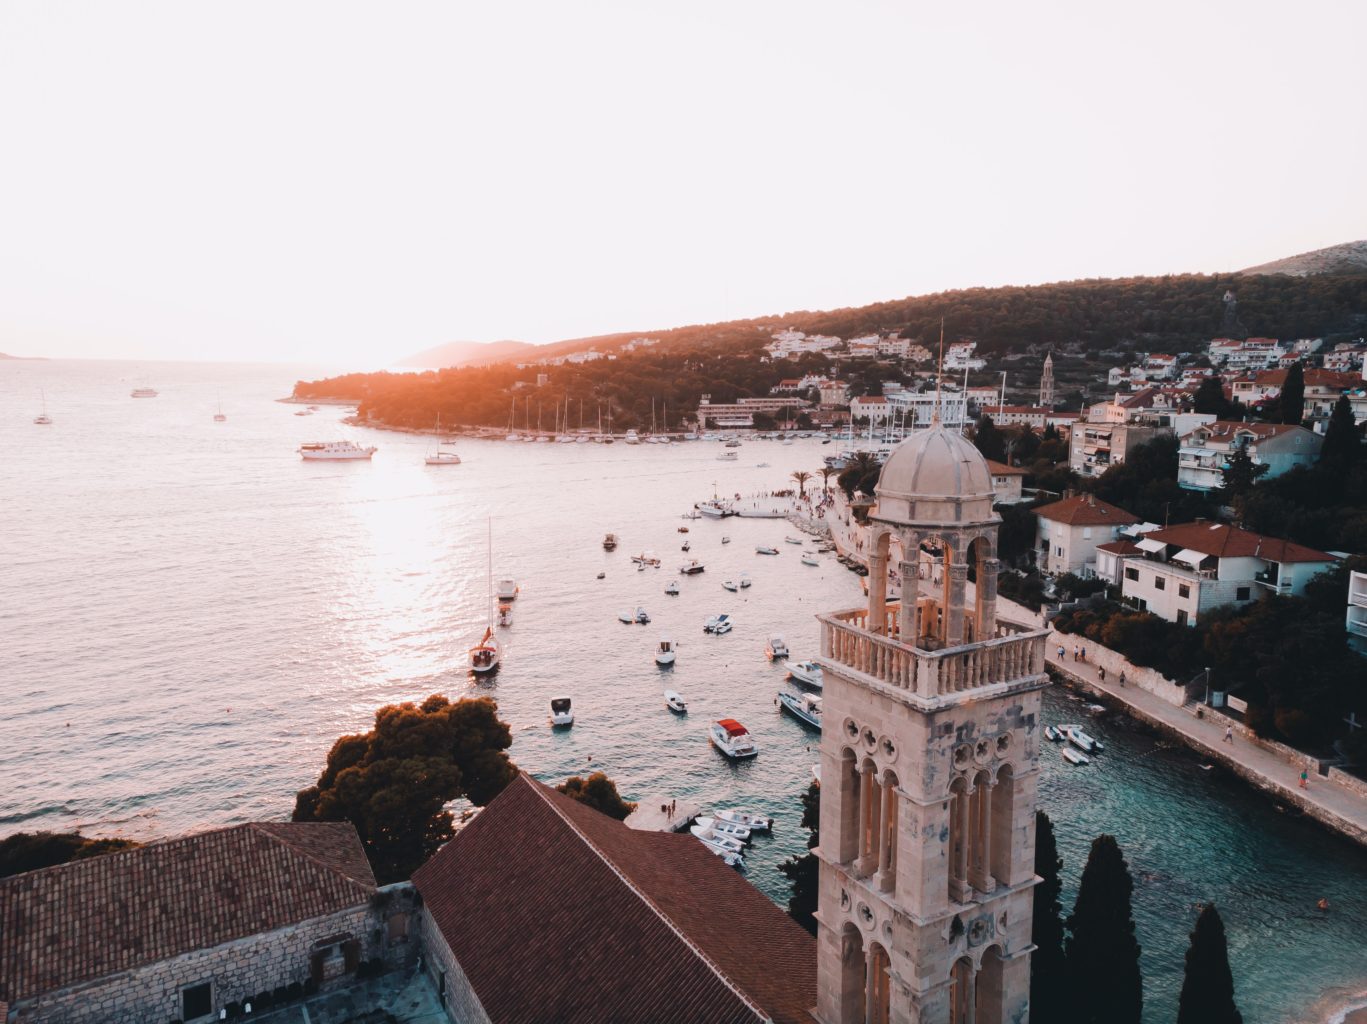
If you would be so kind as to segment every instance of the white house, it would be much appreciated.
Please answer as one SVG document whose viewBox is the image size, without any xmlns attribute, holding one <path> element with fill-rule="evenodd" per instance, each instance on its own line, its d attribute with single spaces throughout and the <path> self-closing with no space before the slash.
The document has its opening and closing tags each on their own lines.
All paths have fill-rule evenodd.
<svg viewBox="0 0 1367 1024">
<path fill-rule="evenodd" d="M 996 504 L 1015 504 L 1023 501 L 1023 480 L 1026 470 L 988 459 L 987 463 L 992 479 Z"/>
<path fill-rule="evenodd" d="M 1143 557 L 1126 557 L 1120 572 L 1123 597 L 1139 608 L 1181 625 L 1194 625 L 1201 614 L 1222 606 L 1247 604 L 1266 595 L 1301 596 L 1309 579 L 1335 564 L 1334 556 L 1281 539 L 1267 537 L 1224 524 L 1199 521 L 1149 532 L 1136 542 Z"/>
<path fill-rule="evenodd" d="M 1179 449 L 1178 482 L 1185 489 L 1206 491 L 1218 489 L 1223 485 L 1223 469 L 1234 451 L 1244 450 L 1255 465 L 1269 466 L 1264 479 L 1278 476 L 1297 466 L 1308 466 L 1317 461 L 1324 437 L 1301 426 L 1274 423 L 1217 421 L 1197 427 L 1182 437 Z"/>
<path fill-rule="evenodd" d="M 1367 653 L 1367 572 L 1352 571 L 1349 578 L 1348 601 L 1346 624 L 1350 646 L 1362 653 Z"/>
<path fill-rule="evenodd" d="M 1051 574 L 1072 573 L 1086 577 L 1097 572 L 1097 546 L 1115 541 L 1121 528 L 1139 522 L 1137 517 L 1090 494 L 1070 496 L 1037 509 L 1037 563 L 1042 571 Z"/>
</svg>

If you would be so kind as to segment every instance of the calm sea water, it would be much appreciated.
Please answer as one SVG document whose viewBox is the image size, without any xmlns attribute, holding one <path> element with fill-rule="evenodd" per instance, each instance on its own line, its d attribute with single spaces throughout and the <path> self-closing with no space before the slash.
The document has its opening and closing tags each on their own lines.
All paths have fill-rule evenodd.
<svg viewBox="0 0 1367 1024">
<path fill-rule="evenodd" d="M 145 838 L 290 813 L 294 792 L 314 780 L 335 737 L 367 728 L 378 705 L 439 693 L 494 695 L 515 732 L 514 760 L 548 782 L 590 765 L 606 770 L 629 799 L 661 794 L 767 809 L 779 824 L 749 855 L 749 879 L 780 903 L 788 894 L 775 864 L 803 847 L 798 798 L 809 782 L 817 738 L 773 706 L 784 672 L 763 656 L 767 634 L 782 631 L 798 659 L 816 653 L 815 611 L 859 603 L 858 579 L 823 555 L 820 568 L 801 566 L 784 521 L 683 521 L 679 515 L 704 496 L 780 489 L 793 469 L 815 470 L 829 446 L 747 442 L 737 463 L 718 462 L 716 444 L 643 447 L 462 442 L 460 467 L 425 467 L 430 439 L 344 427 L 338 408 L 303 417 L 274 400 L 320 368 L 78 362 L 0 362 L 0 685 L 8 712 L 0 722 L 0 834 L 41 827 Z M 1225 916 L 1240 1004 L 1248 1023 L 1323 1020 L 1330 1007 L 1367 987 L 1367 856 L 1149 734 L 1107 720 L 1093 723 L 1109 750 L 1088 769 L 1068 768 L 1047 748 L 1040 794 L 1060 833 L 1070 905 L 1090 840 L 1101 831 L 1118 835 L 1137 879 L 1135 902 L 1146 984 L 1146 1021 L 1173 1020 L 1184 952 L 1198 903 L 1214 898 Z M 476 684 L 464 656 L 485 625 L 486 522 L 493 517 L 495 575 L 516 577 L 522 588 L 498 677 Z M 756 762 L 732 766 L 708 748 L 705 723 L 726 714 L 746 722 L 763 748 Z M 345 437 L 380 446 L 372 463 L 304 464 L 294 451 L 300 442 Z M 545 724 L 548 699 L 573 695 L 578 722 L 555 733 Z M 662 634 L 681 642 L 677 668 L 661 672 L 651 656 Z M 1061 721 L 1084 713 L 1064 692 L 1046 695 L 1046 713 Z M 728 637 L 704 636 L 704 618 L 729 611 L 738 625 Z M 693 710 L 683 719 L 661 707 L 666 685 L 684 692 Z M 655 619 L 648 627 L 620 625 L 615 613 L 643 605 Z M 654 548 L 665 568 L 636 573 L 629 556 Z M 728 594 L 720 583 L 746 569 L 755 581 L 748 593 Z M 676 565 L 694 555 L 708 564 L 701 577 L 680 578 Z M 55 425 L 35 427 L 42 389 Z M 158 399 L 130 400 L 130 388 L 155 386 Z M 622 538 L 614 554 L 600 548 L 607 531 Z M 754 555 L 760 542 L 780 547 L 778 558 Z M 670 579 L 681 582 L 680 597 L 663 595 Z M 211 421 L 220 395 L 227 423 Z"/>
</svg>

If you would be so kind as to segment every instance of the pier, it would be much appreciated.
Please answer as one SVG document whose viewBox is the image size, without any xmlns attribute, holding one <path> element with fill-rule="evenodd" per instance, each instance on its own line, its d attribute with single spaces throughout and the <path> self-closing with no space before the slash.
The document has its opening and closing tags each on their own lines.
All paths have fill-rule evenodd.
<svg viewBox="0 0 1367 1024">
<path fill-rule="evenodd" d="M 636 808 L 624 821 L 629 828 L 644 831 L 677 832 L 683 830 L 701 811 L 700 805 L 692 801 L 676 800 L 659 795 L 649 795 L 638 802 Z"/>
</svg>

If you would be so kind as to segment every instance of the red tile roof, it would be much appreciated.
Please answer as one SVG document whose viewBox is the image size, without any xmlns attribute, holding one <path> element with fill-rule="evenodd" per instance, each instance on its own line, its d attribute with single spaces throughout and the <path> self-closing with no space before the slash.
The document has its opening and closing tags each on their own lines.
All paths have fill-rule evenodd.
<svg viewBox="0 0 1367 1024">
<path fill-rule="evenodd" d="M 1260 439 L 1270 438 L 1291 432 L 1302 431 L 1307 434 L 1313 433 L 1300 425 L 1260 422 L 1216 421 L 1194 428 L 1185 438 L 1199 433 L 1203 433 L 1211 440 L 1219 442 L 1228 442 L 1241 432 L 1248 432 Z"/>
<path fill-rule="evenodd" d="M 991 475 L 998 475 L 1023 476 L 1028 472 L 1026 470 L 1018 467 L 1013 467 L 990 459 L 986 459 Z"/>
<path fill-rule="evenodd" d="M 1267 537 L 1225 524 L 1202 521 L 1182 524 L 1147 533 L 1145 537 L 1170 545 L 1221 558 L 1244 557 L 1257 557 L 1282 563 L 1305 562 L 1333 562 L 1334 556 L 1283 539 Z"/>
<path fill-rule="evenodd" d="M 816 947 L 813 939 L 763 895 L 688 835 L 635 831 L 522 775 L 414 876 L 415 885 L 493 1024 L 526 1024 L 552 1019 L 565 1024 L 616 1021 L 686 1022 L 810 1024 L 809 1009 L 816 1004 Z"/>
<path fill-rule="evenodd" d="M 252 823 L 202 833 L 0 879 L 0 1001 L 14 1002 L 82 982 L 366 904 L 377 886 L 354 828 L 350 823 Z"/>
<path fill-rule="evenodd" d="M 1037 517 L 1072 526 L 1109 525 L 1125 525 L 1140 522 L 1137 517 L 1090 494 L 1082 494 L 1063 499 L 1035 510 Z"/>
<path fill-rule="evenodd" d="M 1103 544 L 1097 545 L 1096 550 L 1118 555 L 1129 555 L 1142 553 L 1140 548 L 1134 543 L 1128 540 L 1119 540 Z"/>
</svg>

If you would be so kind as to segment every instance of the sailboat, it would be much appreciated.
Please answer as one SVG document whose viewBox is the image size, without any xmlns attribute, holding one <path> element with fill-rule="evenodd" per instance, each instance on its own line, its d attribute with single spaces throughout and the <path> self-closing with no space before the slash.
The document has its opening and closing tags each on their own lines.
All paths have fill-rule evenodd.
<svg viewBox="0 0 1367 1024">
<path fill-rule="evenodd" d="M 462 463 L 459 455 L 453 451 L 446 450 L 440 439 L 440 417 L 438 412 L 436 420 L 436 433 L 438 437 L 438 447 L 436 451 L 428 454 L 425 459 L 426 465 L 453 465 Z"/>
<path fill-rule="evenodd" d="M 488 620 L 485 632 L 480 642 L 468 652 L 471 670 L 480 674 L 492 672 L 498 668 L 501 656 L 501 649 L 494 635 L 493 620 L 492 569 L 492 522 L 491 517 L 489 521 L 488 549 L 487 600 Z"/>
<path fill-rule="evenodd" d="M 217 410 L 213 417 L 213 422 L 225 422 L 227 417 L 222 411 L 221 402 L 221 394 L 217 401 Z"/>
<path fill-rule="evenodd" d="M 45 391 L 41 391 L 42 410 L 40 414 L 34 418 L 34 425 L 51 425 L 53 421 L 46 411 Z"/>
</svg>

